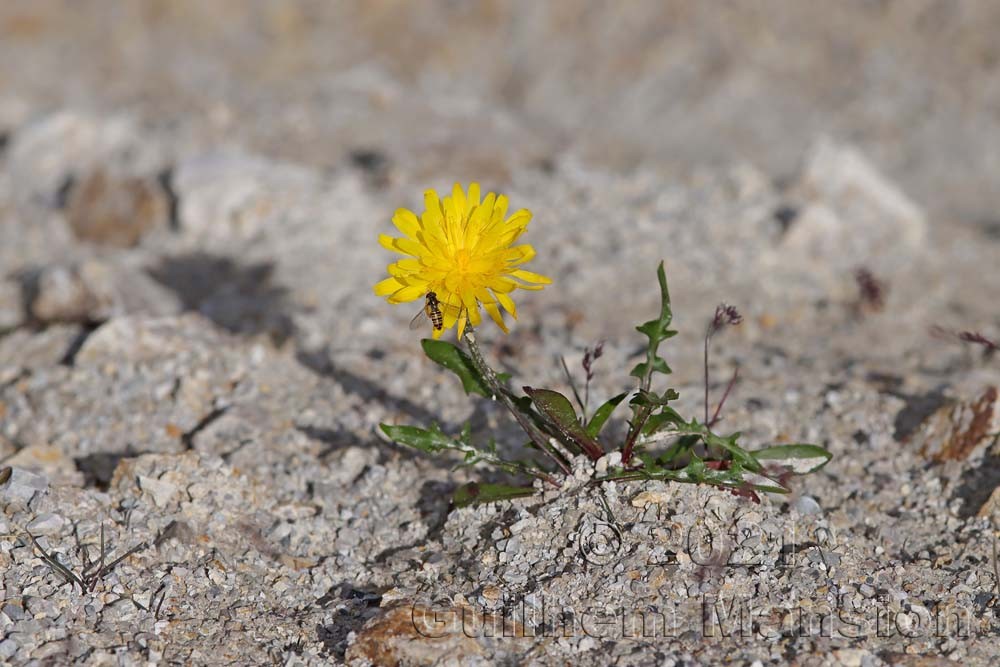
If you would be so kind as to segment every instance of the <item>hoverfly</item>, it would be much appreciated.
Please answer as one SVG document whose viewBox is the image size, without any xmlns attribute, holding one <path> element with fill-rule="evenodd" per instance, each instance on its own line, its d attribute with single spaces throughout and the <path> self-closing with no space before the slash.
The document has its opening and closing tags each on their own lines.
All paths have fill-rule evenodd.
<svg viewBox="0 0 1000 667">
<path fill-rule="evenodd" d="M 424 307 L 414 316 L 409 325 L 410 330 L 419 328 L 425 317 L 430 320 L 435 330 L 441 330 L 443 327 L 443 316 L 441 310 L 441 304 L 435 292 L 431 291 L 426 294 Z"/>
</svg>

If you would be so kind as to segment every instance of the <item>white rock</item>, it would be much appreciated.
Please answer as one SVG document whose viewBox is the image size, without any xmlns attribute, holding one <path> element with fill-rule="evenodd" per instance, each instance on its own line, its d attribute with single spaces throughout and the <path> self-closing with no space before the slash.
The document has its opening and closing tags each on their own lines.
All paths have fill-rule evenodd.
<svg viewBox="0 0 1000 667">
<path fill-rule="evenodd" d="M 822 513 L 822 508 L 815 499 L 807 495 L 802 495 L 793 504 L 794 509 L 801 514 L 806 515 L 818 514 Z"/>
<path fill-rule="evenodd" d="M 799 181 L 792 189 L 793 197 L 803 202 L 799 213 L 775 249 L 760 256 L 766 269 L 797 276 L 800 280 L 788 286 L 793 289 L 822 287 L 827 294 L 834 285 L 844 285 L 844 289 L 854 289 L 854 285 L 842 279 L 860 265 L 876 265 L 881 272 L 890 273 L 906 268 L 924 247 L 928 234 L 926 217 L 921 209 L 872 165 L 856 148 L 822 140 L 813 147 Z M 802 272 L 803 264 L 808 264 L 809 272 Z"/>
<path fill-rule="evenodd" d="M 154 478 L 146 476 L 139 476 L 138 480 L 140 488 L 145 492 L 149 493 L 157 507 L 163 508 L 167 506 L 174 498 L 178 490 L 176 485 Z"/>
<path fill-rule="evenodd" d="M 145 133 L 131 116 L 123 115 L 101 118 L 71 111 L 62 111 L 42 118 L 19 129 L 11 139 L 7 160 L 13 181 L 13 192 L 23 200 L 33 203 L 54 206 L 61 190 L 69 178 L 97 166 L 109 168 L 116 172 L 138 174 L 157 174 L 167 161 L 163 149 Z"/>
</svg>

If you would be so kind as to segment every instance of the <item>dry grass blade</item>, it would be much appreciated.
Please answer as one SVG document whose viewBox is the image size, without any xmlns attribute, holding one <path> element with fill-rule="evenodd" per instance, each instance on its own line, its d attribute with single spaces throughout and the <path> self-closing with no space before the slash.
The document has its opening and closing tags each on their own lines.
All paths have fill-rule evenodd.
<svg viewBox="0 0 1000 667">
<path fill-rule="evenodd" d="M 992 551 L 995 580 L 995 586 L 998 596 L 1000 596 L 1000 561 L 998 561 L 998 553 L 996 531 L 994 531 L 992 543 Z"/>
<path fill-rule="evenodd" d="M 35 537 L 31 533 L 26 531 L 34 546 L 40 553 L 43 559 L 57 572 L 66 579 L 68 583 L 80 585 L 81 589 L 85 589 L 83 580 L 65 566 L 59 562 L 57 558 L 50 554 L 43 548 Z"/>
<path fill-rule="evenodd" d="M 32 534 L 26 531 L 34 546 L 38 550 L 45 561 L 69 583 L 79 585 L 82 591 L 92 592 L 103 577 L 126 558 L 148 547 L 148 542 L 142 542 L 111 562 L 106 562 L 107 555 L 104 528 L 102 523 L 100 533 L 100 559 L 95 563 L 90 560 L 86 550 L 81 545 L 77 534 L 77 544 L 82 556 L 84 566 L 82 573 L 78 575 L 58 561 L 56 557 L 46 551 Z M 97 570 L 90 571 L 97 564 Z"/>
</svg>

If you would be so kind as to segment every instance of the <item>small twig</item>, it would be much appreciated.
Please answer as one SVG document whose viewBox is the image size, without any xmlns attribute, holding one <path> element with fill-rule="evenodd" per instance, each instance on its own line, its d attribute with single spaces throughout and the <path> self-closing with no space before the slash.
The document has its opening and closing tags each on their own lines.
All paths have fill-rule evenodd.
<svg viewBox="0 0 1000 667">
<path fill-rule="evenodd" d="M 79 523 L 74 523 L 73 529 L 74 539 L 76 543 L 77 549 L 81 556 L 83 563 L 83 571 L 85 574 L 92 564 L 89 557 L 89 552 L 82 544 L 79 533 Z"/>
<path fill-rule="evenodd" d="M 577 402 L 581 410 L 582 422 L 585 424 L 587 420 L 586 415 L 586 403 L 582 400 L 567 364 L 564 356 L 560 355 L 560 361 L 567 379 L 568 383 Z"/>
<path fill-rule="evenodd" d="M 738 379 L 739 375 L 739 367 L 735 368 L 732 376 L 724 392 L 722 397 L 711 418 L 707 423 L 708 428 L 713 426 L 721 419 L 720 415 L 723 407 Z"/>
<path fill-rule="evenodd" d="M 969 342 L 981 345 L 985 347 L 987 352 L 993 352 L 1000 349 L 1000 344 L 988 338 L 979 332 L 963 331 L 958 334 L 959 339 L 965 342 Z"/>
<path fill-rule="evenodd" d="M 105 558 L 106 554 L 105 547 L 105 536 L 104 523 L 102 520 L 100 527 L 100 565 L 97 571 L 99 579 L 100 573 L 103 573 L 105 566 Z"/>
<path fill-rule="evenodd" d="M 937 325 L 930 327 L 930 333 L 933 337 L 943 339 L 956 339 L 963 342 L 981 346 L 983 349 L 983 354 L 985 358 L 992 357 L 1000 348 L 1000 342 L 989 338 L 980 332 L 974 331 L 956 331 L 947 329 Z"/>
<path fill-rule="evenodd" d="M 709 349 L 711 334 L 711 326 L 705 337 L 704 342 L 704 415 L 705 423 L 707 424 L 709 420 Z"/>
<path fill-rule="evenodd" d="M 127 558 L 148 547 L 148 542 L 142 542 L 125 553 L 121 556 L 105 566 L 103 566 L 96 572 L 92 576 L 89 582 L 90 586 L 89 590 L 93 590 L 98 582 L 104 575 L 113 570 L 115 566 Z M 102 549 L 102 561 L 103 559 L 103 547 Z"/>
<path fill-rule="evenodd" d="M 167 592 L 167 587 L 166 583 L 163 583 L 154 595 L 154 597 L 158 594 L 160 595 L 160 599 L 156 606 L 154 613 L 154 618 L 159 621 L 160 611 L 162 606 L 165 600 Z"/>
<path fill-rule="evenodd" d="M 100 533 L 100 558 L 98 568 L 92 572 L 87 572 L 98 563 L 91 562 L 86 549 L 79 543 L 79 537 L 77 532 L 77 542 L 84 565 L 82 572 L 78 575 L 58 561 L 56 557 L 48 553 L 31 533 L 26 531 L 34 546 L 41 554 L 43 559 L 70 583 L 79 585 L 82 592 L 92 592 L 100 580 L 118 564 L 130 556 L 147 547 L 149 543 L 143 542 L 128 551 L 120 557 L 109 563 L 105 561 L 106 555 L 104 526 L 102 522 Z"/>
<path fill-rule="evenodd" d="M 994 528 L 992 543 L 992 551 L 995 581 L 995 586 L 998 596 L 1000 596 L 1000 560 L 998 560 L 998 554 L 996 530 Z"/>
<path fill-rule="evenodd" d="M 583 408 L 584 418 L 584 424 L 588 420 L 586 415 L 589 404 L 589 386 L 594 377 L 593 367 L 593 363 L 603 355 L 604 340 L 600 340 L 595 346 L 593 350 L 586 348 L 581 364 L 585 372 L 585 382 Z"/>
</svg>

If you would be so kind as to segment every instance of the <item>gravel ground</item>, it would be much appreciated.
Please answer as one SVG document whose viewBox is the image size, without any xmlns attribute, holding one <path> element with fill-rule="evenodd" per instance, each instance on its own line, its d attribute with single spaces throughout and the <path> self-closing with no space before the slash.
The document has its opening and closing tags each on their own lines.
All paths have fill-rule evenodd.
<svg viewBox="0 0 1000 667">
<path fill-rule="evenodd" d="M 1000 357 L 952 334 L 969 330 L 1000 339 L 1000 238 L 996 223 L 998 56 L 993 3 L 841 3 L 824 16 L 798 3 L 765 3 L 754 9 L 683 3 L 640 3 L 621 13 L 599 4 L 482 3 L 462 9 L 447 3 L 14 2 L 0 12 L 0 664 L 249 664 L 990 665 L 1000 658 Z M 520 384 L 567 389 L 557 356 L 576 368 L 586 346 L 607 341 L 590 392 L 597 401 L 624 390 L 642 342 L 632 327 L 656 313 L 655 266 L 664 259 L 680 335 L 665 347 L 683 412 L 699 415 L 702 389 L 701 336 L 718 302 L 735 303 L 745 320 L 716 340 L 711 387 L 718 396 L 735 366 L 741 375 L 720 424 L 754 448 L 777 442 L 819 442 L 835 455 L 819 473 L 794 480 L 793 494 L 752 501 L 707 487 L 649 482 L 589 484 L 595 464 L 580 460 L 562 489 L 499 504 L 454 509 L 449 496 L 466 481 L 505 479 L 492 470 L 416 454 L 384 440 L 379 422 L 463 426 L 513 452 L 522 438 L 497 404 L 465 397 L 456 381 L 424 358 L 408 322 L 417 308 L 393 308 L 371 293 L 389 258 L 376 242 L 397 206 L 419 208 L 423 189 L 476 179 L 532 211 L 533 267 L 555 283 L 518 300 L 519 320 L 509 336 L 483 328 L 485 353 Z M 880 287 L 864 292 L 859 268 Z"/>
</svg>

